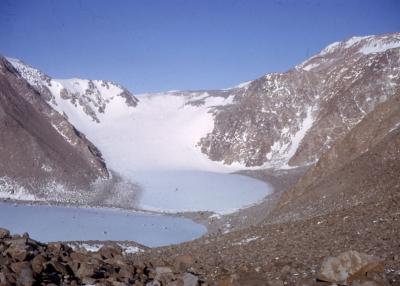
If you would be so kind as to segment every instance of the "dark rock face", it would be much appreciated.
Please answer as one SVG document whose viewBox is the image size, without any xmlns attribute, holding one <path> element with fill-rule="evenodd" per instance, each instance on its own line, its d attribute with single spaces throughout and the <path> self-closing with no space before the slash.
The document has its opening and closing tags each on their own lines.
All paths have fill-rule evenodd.
<svg viewBox="0 0 400 286">
<path fill-rule="evenodd" d="M 36 190 L 50 186 L 54 188 L 60 185 L 66 188 L 85 188 L 98 179 L 106 179 L 109 175 L 107 169 L 99 151 L 83 134 L 78 131 L 62 116 L 50 107 L 37 91 L 32 88 L 19 74 L 6 59 L 0 57 L 0 188 L 13 194 L 25 190 L 29 191 Z"/>
<path fill-rule="evenodd" d="M 315 162 L 321 154 L 330 148 L 335 141 L 341 139 L 367 114 L 374 109 L 376 105 L 393 97 L 400 85 L 400 33 L 394 34 L 361 38 L 352 38 L 346 41 L 329 46 L 320 53 L 286 73 L 269 74 L 245 85 L 230 90 L 235 96 L 232 105 L 225 106 L 215 111 L 215 123 L 213 131 L 200 141 L 201 150 L 212 159 L 226 163 L 239 162 L 247 166 L 259 166 L 265 164 L 276 168 L 284 165 L 299 166 Z"/>
</svg>

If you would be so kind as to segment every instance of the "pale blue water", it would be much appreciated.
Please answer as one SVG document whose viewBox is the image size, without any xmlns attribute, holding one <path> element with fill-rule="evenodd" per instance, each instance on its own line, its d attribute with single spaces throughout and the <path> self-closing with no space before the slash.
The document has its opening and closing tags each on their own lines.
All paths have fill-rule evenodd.
<svg viewBox="0 0 400 286">
<path fill-rule="evenodd" d="M 43 242 L 81 240 L 131 240 L 150 247 L 162 246 L 179 243 L 195 239 L 206 233 L 206 228 L 202 225 L 196 223 L 188 219 L 169 216 L 109 209 L 63 207 L 57 206 L 33 205 L 18 205 L 7 203 L 0 203 L 0 227 L 7 228 L 13 233 L 19 233 L 28 232 L 32 238 Z"/>
<path fill-rule="evenodd" d="M 243 208 L 250 206 L 261 201 L 274 190 L 272 186 L 264 182 L 244 175 L 198 171 L 167 171 L 154 171 L 132 172 L 131 176 L 131 180 L 139 184 L 143 190 L 138 206 L 142 209 L 166 212 L 203 211 L 211 211 L 223 214 L 231 213 Z"/>
</svg>

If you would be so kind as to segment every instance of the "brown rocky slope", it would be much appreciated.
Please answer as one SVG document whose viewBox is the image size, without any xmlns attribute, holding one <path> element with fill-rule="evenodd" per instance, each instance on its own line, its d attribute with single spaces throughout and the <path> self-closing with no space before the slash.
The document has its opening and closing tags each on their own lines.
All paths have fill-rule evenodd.
<svg viewBox="0 0 400 286">
<path fill-rule="evenodd" d="M 0 186 L 3 190 L 11 192 L 15 195 L 22 195 L 26 191 L 37 191 L 49 188 L 55 189 L 59 186 L 67 188 L 86 188 L 92 183 L 99 179 L 107 179 L 109 174 L 100 153 L 94 145 L 90 142 L 64 118 L 50 107 L 41 97 L 19 74 L 5 58 L 0 58 Z"/>
<path fill-rule="evenodd" d="M 320 158 L 318 162 L 299 180 L 297 184 L 283 195 L 275 211 L 275 215 L 282 214 L 287 217 L 294 216 L 292 218 L 316 215 L 334 210 L 356 205 L 368 201 L 375 201 L 399 191 L 400 185 L 399 173 L 400 169 L 399 161 L 400 153 L 400 92 L 395 97 L 379 105 L 346 135 L 344 139 L 338 142 Z"/>
</svg>

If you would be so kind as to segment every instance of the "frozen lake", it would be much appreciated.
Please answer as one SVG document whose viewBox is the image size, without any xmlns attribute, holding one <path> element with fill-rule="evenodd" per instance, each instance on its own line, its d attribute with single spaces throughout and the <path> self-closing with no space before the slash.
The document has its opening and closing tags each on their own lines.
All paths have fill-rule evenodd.
<svg viewBox="0 0 400 286">
<path fill-rule="evenodd" d="M 167 171 L 154 171 L 132 172 L 129 177 L 136 182 L 142 187 L 143 191 L 139 204 L 140 209 L 167 212 L 200 211 L 211 211 L 222 214 L 228 214 L 261 201 L 266 196 L 272 192 L 272 187 L 265 182 L 241 175 L 201 171 Z"/>
<path fill-rule="evenodd" d="M 38 205 L 18 205 L 0 202 L 0 226 L 8 229 L 13 233 L 19 233 L 28 232 L 32 238 L 43 242 L 60 241 L 85 240 L 132 240 L 146 246 L 153 247 L 179 243 L 197 238 L 206 233 L 206 228 L 202 225 L 196 223 L 188 219 L 162 215 L 150 214 L 145 213 L 110 209 L 80 208 Z"/>
</svg>

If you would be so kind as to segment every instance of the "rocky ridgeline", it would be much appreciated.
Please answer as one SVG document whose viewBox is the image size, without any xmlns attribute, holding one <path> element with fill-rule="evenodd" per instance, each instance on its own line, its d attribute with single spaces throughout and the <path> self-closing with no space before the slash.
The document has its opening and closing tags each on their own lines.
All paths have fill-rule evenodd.
<svg viewBox="0 0 400 286">
<path fill-rule="evenodd" d="M 282 280 L 266 281 L 251 278 L 243 280 L 246 276 L 232 274 L 216 281 L 207 281 L 198 274 L 191 272 L 192 266 L 196 261 L 192 255 L 181 255 L 177 257 L 172 265 L 156 266 L 149 262 L 142 262 L 132 257 L 123 255 L 122 249 L 116 245 L 106 245 L 96 252 L 88 252 L 84 250 L 75 250 L 63 243 L 56 243 L 42 244 L 30 238 L 28 234 L 18 235 L 11 235 L 8 230 L 0 228 L 0 285 L 19 285 L 23 286 L 38 285 L 135 285 L 158 286 L 166 285 L 185 286 L 211 285 L 226 286 L 254 285 L 286 285 Z M 336 257 L 327 257 L 323 262 L 315 278 L 307 281 L 300 281 L 298 285 L 362 285 L 366 286 L 383 285 L 390 285 L 385 277 L 383 262 L 372 256 L 352 251 L 348 251 Z"/>
</svg>

